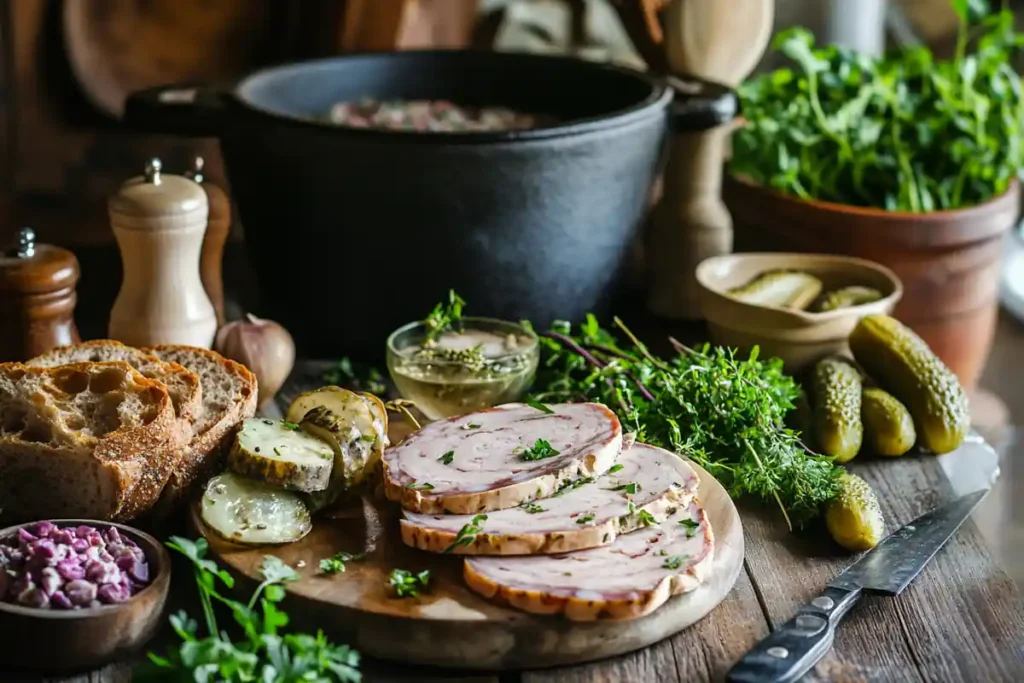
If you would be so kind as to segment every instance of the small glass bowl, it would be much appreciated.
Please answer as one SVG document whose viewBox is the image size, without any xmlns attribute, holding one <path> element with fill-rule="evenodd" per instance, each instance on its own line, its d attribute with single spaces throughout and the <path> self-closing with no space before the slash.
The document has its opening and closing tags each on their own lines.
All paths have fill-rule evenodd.
<svg viewBox="0 0 1024 683">
<path fill-rule="evenodd" d="M 387 340 L 387 364 L 390 376 L 403 398 L 413 401 L 421 412 L 431 420 L 443 419 L 518 400 L 531 384 L 539 362 L 539 339 L 535 333 L 518 323 L 488 318 L 468 317 L 462 319 L 461 334 L 468 336 L 464 348 L 474 347 L 472 333 L 483 333 L 493 341 L 513 335 L 519 344 L 513 349 L 502 353 L 484 348 L 485 365 L 482 369 L 469 367 L 460 361 L 431 358 L 416 358 L 413 354 L 424 343 L 428 327 L 421 321 L 408 324 L 394 331 Z"/>
</svg>

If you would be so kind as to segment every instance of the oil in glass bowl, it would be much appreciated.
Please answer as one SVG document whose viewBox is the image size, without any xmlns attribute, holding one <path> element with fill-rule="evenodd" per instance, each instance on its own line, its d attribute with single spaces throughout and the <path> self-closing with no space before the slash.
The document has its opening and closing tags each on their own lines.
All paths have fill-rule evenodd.
<svg viewBox="0 0 1024 683">
<path fill-rule="evenodd" d="M 392 333 L 387 342 L 387 363 L 390 375 L 403 398 L 411 400 L 429 420 L 443 419 L 518 400 L 532 382 L 539 360 L 539 344 L 536 334 L 519 324 L 493 319 L 468 317 L 460 320 L 457 329 L 444 332 L 431 341 L 427 338 L 428 328 L 423 322 L 410 323 Z"/>
</svg>

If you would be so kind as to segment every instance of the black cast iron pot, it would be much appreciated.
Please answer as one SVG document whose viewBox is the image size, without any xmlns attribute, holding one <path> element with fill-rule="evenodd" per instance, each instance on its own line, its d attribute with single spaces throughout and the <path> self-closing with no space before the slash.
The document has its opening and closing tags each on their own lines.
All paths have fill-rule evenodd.
<svg viewBox="0 0 1024 683">
<path fill-rule="evenodd" d="M 640 73 L 567 58 L 482 52 L 405 52 L 347 56 L 272 68 L 247 77 L 232 89 L 175 86 L 136 93 L 126 104 L 127 125 L 152 132 L 218 137 L 265 308 L 257 312 L 289 328 L 304 356 L 381 358 L 387 334 L 402 324 L 421 317 L 453 287 L 468 301 L 470 314 L 516 320 L 526 318 L 543 327 L 555 319 L 580 320 L 589 311 L 604 312 L 614 298 L 663 152 L 672 89 Z M 324 121 L 333 103 L 367 97 L 382 99 L 448 99 L 464 105 L 497 105 L 558 118 L 557 125 L 522 131 L 457 133 L 384 131 L 344 128 Z"/>
</svg>

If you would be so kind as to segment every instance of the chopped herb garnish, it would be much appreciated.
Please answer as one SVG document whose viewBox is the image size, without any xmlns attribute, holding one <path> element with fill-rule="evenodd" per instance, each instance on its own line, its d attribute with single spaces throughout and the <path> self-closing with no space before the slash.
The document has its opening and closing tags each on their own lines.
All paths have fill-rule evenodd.
<svg viewBox="0 0 1024 683">
<path fill-rule="evenodd" d="M 546 414 L 554 414 L 555 411 L 545 404 L 533 399 L 526 399 L 526 404 L 533 408 L 542 412 Z"/>
<path fill-rule="evenodd" d="M 531 448 L 522 451 L 521 458 L 525 461 L 535 461 L 559 455 L 560 451 L 554 449 L 548 441 L 543 439 L 537 439 Z"/>
<path fill-rule="evenodd" d="M 687 538 L 692 538 L 697 532 L 700 526 L 699 522 L 687 518 L 687 519 L 680 520 L 679 524 L 686 528 L 686 534 Z"/>
<path fill-rule="evenodd" d="M 662 565 L 662 568 L 673 570 L 679 569 L 683 562 L 689 558 L 689 555 L 676 555 L 667 558 Z"/>
<path fill-rule="evenodd" d="M 282 420 L 281 425 L 286 429 L 293 431 L 299 430 L 299 424 L 287 421 L 288 420 Z"/>
<path fill-rule="evenodd" d="M 581 477 L 574 480 L 567 480 L 562 483 L 557 490 L 551 497 L 555 497 L 563 495 L 568 492 L 576 489 L 584 485 L 595 482 L 593 477 Z"/>
<path fill-rule="evenodd" d="M 638 519 L 641 524 L 646 527 L 648 526 L 657 525 L 658 523 L 656 519 L 649 511 L 645 510 L 641 510 L 638 514 Z"/>
<path fill-rule="evenodd" d="M 431 490 L 435 488 L 433 485 L 428 482 L 420 483 L 414 483 L 407 484 L 406 488 L 412 489 L 427 490 Z"/>
<path fill-rule="evenodd" d="M 630 495 L 635 495 L 641 487 L 638 483 L 634 482 L 629 482 L 631 483 L 622 484 L 612 488 L 606 489 L 612 491 L 623 491 Z"/>
<path fill-rule="evenodd" d="M 661 549 L 658 554 L 660 556 L 667 556 L 667 552 L 665 549 Z"/>
<path fill-rule="evenodd" d="M 331 558 L 321 559 L 319 564 L 320 572 L 326 574 L 333 574 L 345 572 L 347 562 L 360 560 L 365 557 L 365 553 L 355 554 L 340 551 Z"/>
<path fill-rule="evenodd" d="M 489 517 L 485 514 L 481 514 L 473 517 L 471 521 L 462 527 L 458 533 L 455 540 L 442 551 L 447 554 L 459 546 L 467 546 L 473 543 L 477 534 L 480 533 L 483 523 Z"/>
<path fill-rule="evenodd" d="M 454 450 L 450 450 L 445 453 L 437 459 L 439 461 L 446 465 L 450 465 L 454 458 Z"/>
<path fill-rule="evenodd" d="M 427 328 L 426 341 L 435 341 L 445 332 L 457 326 L 461 331 L 462 311 L 466 302 L 453 290 L 449 290 L 448 299 L 448 304 L 438 303 L 424 321 Z"/>
<path fill-rule="evenodd" d="M 472 423 L 463 426 L 462 429 L 467 430 L 471 430 L 478 429 L 482 426 L 479 424 Z"/>
<path fill-rule="evenodd" d="M 399 569 L 394 569 L 390 575 L 389 580 L 390 585 L 395 591 L 397 597 L 402 598 L 419 596 L 422 591 L 427 589 L 430 581 L 430 570 L 425 570 L 416 574 L 407 570 Z"/>
<path fill-rule="evenodd" d="M 627 510 L 629 515 L 633 515 L 636 513 L 636 509 L 634 504 L 633 501 L 628 501 L 627 506 Z"/>
<path fill-rule="evenodd" d="M 533 502 L 522 505 L 525 511 L 530 514 L 535 514 L 547 511 L 540 504 Z"/>
<path fill-rule="evenodd" d="M 276 447 L 273 447 L 273 451 L 276 456 L 282 457 L 282 455 L 278 447 L 274 446 Z"/>
<path fill-rule="evenodd" d="M 620 464 L 615 464 L 615 465 L 611 467 L 608 471 L 609 474 L 613 474 L 624 469 L 624 466 Z"/>
<path fill-rule="evenodd" d="M 576 524 L 586 524 L 593 521 L 596 517 L 592 514 L 588 514 L 581 517 L 576 520 Z"/>
</svg>

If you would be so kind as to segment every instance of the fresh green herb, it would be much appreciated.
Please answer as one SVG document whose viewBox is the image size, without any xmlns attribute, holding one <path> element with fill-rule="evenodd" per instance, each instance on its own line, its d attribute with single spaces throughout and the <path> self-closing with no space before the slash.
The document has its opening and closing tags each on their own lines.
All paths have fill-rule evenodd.
<svg viewBox="0 0 1024 683">
<path fill-rule="evenodd" d="M 431 490 L 435 488 L 431 483 L 427 482 L 421 483 L 414 483 L 407 484 L 406 487 L 407 488 L 415 490 Z"/>
<path fill-rule="evenodd" d="M 635 495 L 641 487 L 637 482 L 631 482 L 623 484 L 611 488 L 605 489 L 612 491 L 623 491 L 629 495 Z"/>
<path fill-rule="evenodd" d="M 438 458 L 439 461 L 446 465 L 450 465 L 453 461 L 454 457 L 454 450 L 450 450 Z"/>
<path fill-rule="evenodd" d="M 380 370 L 372 366 L 367 368 L 362 372 L 357 372 L 349 358 L 345 357 L 338 362 L 336 367 L 328 371 L 323 375 L 323 379 L 327 384 L 341 386 L 357 391 L 363 391 L 382 396 L 387 393 L 387 384 Z"/>
<path fill-rule="evenodd" d="M 278 447 L 274 446 L 276 447 L 273 447 L 273 452 L 276 456 L 281 457 L 282 457 L 282 455 Z"/>
<path fill-rule="evenodd" d="M 689 557 L 689 555 L 674 555 L 676 556 L 671 556 L 666 559 L 661 566 L 663 568 L 673 570 L 679 569 L 682 565 Z"/>
<path fill-rule="evenodd" d="M 220 594 L 217 583 L 231 589 L 234 585 L 232 577 L 206 557 L 208 546 L 204 538 L 195 541 L 173 536 L 167 546 L 188 558 L 193 566 L 203 613 L 206 636 L 200 635 L 198 622 L 181 610 L 170 617 L 171 626 L 182 642 L 162 656 L 150 652 L 146 663 L 137 670 L 132 680 L 177 681 L 202 681 L 288 683 L 302 681 L 338 681 L 342 683 L 357 683 L 362 679 L 359 670 L 359 653 L 343 645 L 333 645 L 320 631 L 315 635 L 278 632 L 289 624 L 288 615 L 277 607 L 286 595 L 284 584 L 299 579 L 297 572 L 274 556 L 265 556 L 261 570 L 262 580 L 247 603 L 237 602 Z M 244 636 L 242 640 L 233 640 L 227 630 L 218 625 L 214 607 L 217 603 L 229 610 Z"/>
<path fill-rule="evenodd" d="M 1024 167 L 1024 96 L 1013 58 L 1024 44 L 1024 35 L 1014 31 L 1014 13 L 1008 9 L 988 15 L 983 0 L 953 0 L 953 6 L 962 21 L 953 59 L 938 60 L 926 46 L 913 46 L 879 59 L 838 46 L 815 47 L 813 35 L 801 28 L 786 29 L 775 38 L 774 47 L 797 64 L 750 79 L 738 89 L 746 124 L 735 133 L 730 170 L 761 185 L 796 197 L 918 213 L 959 208 L 978 204 L 1005 192 Z M 968 54 L 968 43 L 976 47 Z"/>
<path fill-rule="evenodd" d="M 522 460 L 527 461 L 535 461 L 559 455 L 559 451 L 554 449 L 548 441 L 543 439 L 537 439 L 532 447 L 522 451 L 521 456 Z"/>
<path fill-rule="evenodd" d="M 542 338 L 542 355 L 535 385 L 535 399 L 559 403 L 593 401 L 610 406 L 638 440 L 688 456 L 721 482 L 733 497 L 750 497 L 779 504 L 787 521 L 799 525 L 818 515 L 822 504 L 836 496 L 839 476 L 843 471 L 828 459 L 807 452 L 796 433 L 783 425 L 798 391 L 793 379 L 783 374 L 781 360 L 761 361 L 755 349 L 747 359 L 738 359 L 731 350 L 706 346 L 695 351 L 673 341 L 677 354 L 669 360 L 658 359 L 616 318 L 616 324 L 632 344 L 623 347 L 590 315 L 574 337 L 568 323 L 557 323 Z"/>
<path fill-rule="evenodd" d="M 488 516 L 484 513 L 473 517 L 471 521 L 463 526 L 458 532 L 455 540 L 441 552 L 448 553 L 460 546 L 469 546 L 474 542 L 476 535 L 480 533 L 484 522 L 487 520 Z"/>
<path fill-rule="evenodd" d="M 347 562 L 362 560 L 365 556 L 365 553 L 353 554 L 342 551 L 330 558 L 322 559 L 319 564 L 320 571 L 325 574 L 333 574 L 345 572 Z"/>
<path fill-rule="evenodd" d="M 283 428 L 288 430 L 295 431 L 299 429 L 299 424 L 287 421 L 288 420 L 282 420 L 281 424 Z"/>
<path fill-rule="evenodd" d="M 631 499 L 627 503 L 627 514 L 632 515 L 636 514 L 636 508 L 634 503 Z"/>
<path fill-rule="evenodd" d="M 656 519 L 649 511 L 645 510 L 640 510 L 637 515 L 639 521 L 641 525 L 645 527 L 657 525 L 658 523 Z"/>
<path fill-rule="evenodd" d="M 394 569 L 389 576 L 389 583 L 399 598 L 412 597 L 418 597 L 420 593 L 428 588 L 430 580 L 430 570 L 425 570 L 415 574 L 409 571 L 401 569 Z"/>
<path fill-rule="evenodd" d="M 567 480 L 562 483 L 557 490 L 551 497 L 555 497 L 563 495 L 584 485 L 595 482 L 593 477 L 580 477 L 574 480 Z"/>
<path fill-rule="evenodd" d="M 596 517 L 592 514 L 588 514 L 576 519 L 576 523 L 581 525 L 586 524 L 593 521 Z"/>
<path fill-rule="evenodd" d="M 548 406 L 541 402 L 533 399 L 528 398 L 524 401 L 529 406 L 546 414 L 554 414 L 555 411 Z"/>
<path fill-rule="evenodd" d="M 448 304 L 438 303 L 424 321 L 427 328 L 426 341 L 436 341 L 444 332 L 454 329 L 461 329 L 462 312 L 466 302 L 453 290 L 449 290 Z"/>
<path fill-rule="evenodd" d="M 680 520 L 679 524 L 686 528 L 686 534 L 687 538 L 692 538 L 697 532 L 700 526 L 700 523 L 694 520 L 688 518 L 686 519 Z"/>
<path fill-rule="evenodd" d="M 658 554 L 660 556 L 667 556 L 667 552 L 665 549 L 661 549 Z"/>
<path fill-rule="evenodd" d="M 525 511 L 530 514 L 536 514 L 547 510 L 537 503 L 532 502 L 522 505 Z"/>
<path fill-rule="evenodd" d="M 615 465 L 609 469 L 608 473 L 613 474 L 624 469 L 624 466 L 620 464 Z"/>
<path fill-rule="evenodd" d="M 478 429 L 482 426 L 480 424 L 470 423 L 472 424 L 468 424 L 463 427 L 464 430 L 473 430 Z"/>
</svg>

